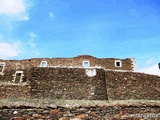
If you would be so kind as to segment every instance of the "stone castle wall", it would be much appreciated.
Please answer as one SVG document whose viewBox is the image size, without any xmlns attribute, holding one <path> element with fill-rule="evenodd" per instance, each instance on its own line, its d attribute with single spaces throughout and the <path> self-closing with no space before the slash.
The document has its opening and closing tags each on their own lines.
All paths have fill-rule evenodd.
<svg viewBox="0 0 160 120">
<path fill-rule="evenodd" d="M 74 68 L 83 68 L 83 62 L 85 61 L 89 61 L 89 67 L 95 67 L 107 69 L 118 70 L 124 70 L 133 71 L 135 66 L 134 64 L 134 60 L 130 58 L 123 59 L 115 58 L 97 58 L 92 56 L 86 55 L 82 55 L 84 56 L 79 56 L 71 58 L 35 58 L 23 60 L 0 60 L 0 74 L 5 73 L 5 71 L 10 70 L 22 70 L 29 69 L 33 67 L 39 67 L 43 61 L 46 62 L 46 67 L 62 67 L 67 68 L 65 67 Z M 115 65 L 115 61 L 119 59 L 122 65 L 123 66 L 117 67 Z M 3 71 L 2 69 L 3 67 Z"/>
<path fill-rule="evenodd" d="M 108 99 L 113 100 L 124 100 L 135 99 L 152 100 L 160 100 L 160 77 L 158 76 L 141 73 L 129 72 L 122 72 L 110 71 L 106 71 L 106 82 Z"/>
<path fill-rule="evenodd" d="M 87 56 L 80 56 L 72 58 L 52 58 L 54 59 L 46 58 L 37 58 L 25 60 L 0 60 L 0 98 L 53 98 L 78 99 L 101 100 L 109 100 L 107 99 L 116 100 L 141 99 L 156 100 L 160 100 L 160 77 L 157 76 L 140 73 L 131 72 L 134 66 L 134 60 L 130 59 L 119 59 L 107 58 L 101 59 L 86 55 Z M 122 66 L 116 67 L 115 63 L 116 59 L 122 63 Z M 86 68 L 83 65 L 84 60 L 85 61 L 89 62 Z M 42 64 L 44 61 L 44 66 Z"/>
<path fill-rule="evenodd" d="M 19 99 L 30 98 L 30 91 L 29 93 L 30 89 L 30 86 L 25 84 L 18 84 L 20 85 L 16 84 L 4 84 L 2 85 L 1 83 L 0 88 L 0 99 L 6 98 L 5 99 L 7 98 L 8 99 L 12 98 L 10 99 L 15 99 L 15 98 Z"/>
<path fill-rule="evenodd" d="M 23 81 L 19 82 L 20 77 L 17 77 L 16 82 L 13 82 L 13 76 L 15 71 L 13 70 L 8 71 L 3 75 L 0 76 L 2 80 L 1 79 L 0 86 L 0 98 L 45 98 L 66 99 L 82 99 L 97 100 L 95 99 L 103 100 L 107 100 L 106 88 L 105 77 L 105 71 L 102 69 L 92 69 L 72 68 L 61 68 L 41 67 L 36 67 L 34 68 L 27 70 L 29 71 L 24 71 Z M 94 72 L 93 76 L 87 76 L 88 72 L 92 72 L 93 71 Z M 91 73 L 88 74 L 92 75 Z"/>
<path fill-rule="evenodd" d="M 31 89 L 30 88 L 31 98 L 49 98 L 68 99 L 81 99 L 98 100 L 106 100 L 107 98 L 106 90 L 105 75 L 105 71 L 102 69 L 96 69 L 96 75 L 91 77 L 89 77 L 86 73 L 85 69 L 75 68 L 33 68 L 31 71 L 31 73 L 28 79 L 30 83 Z"/>
<path fill-rule="evenodd" d="M 160 77 L 158 76 L 141 73 L 129 72 L 111 71 L 107 71 L 103 69 L 98 69 L 90 68 L 86 69 L 80 68 L 62 68 L 40 67 L 37 67 L 24 71 L 23 82 L 12 82 L 13 77 L 9 77 L 15 72 L 13 71 L 9 71 L 3 75 L 0 75 L 0 98 L 46 98 L 69 99 L 79 99 L 100 100 L 124 100 L 135 99 L 156 100 L 160 100 Z M 1 81 L 4 79 L 5 81 Z M 19 79 L 21 78 L 16 78 Z"/>
</svg>

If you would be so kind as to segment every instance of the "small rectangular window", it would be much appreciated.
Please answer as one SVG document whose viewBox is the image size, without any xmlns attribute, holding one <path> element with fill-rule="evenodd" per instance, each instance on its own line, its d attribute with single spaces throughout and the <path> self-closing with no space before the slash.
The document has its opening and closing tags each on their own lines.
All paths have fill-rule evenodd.
<svg viewBox="0 0 160 120">
<path fill-rule="evenodd" d="M 90 65 L 89 61 L 83 61 L 83 68 L 87 68 L 91 66 Z"/>
<path fill-rule="evenodd" d="M 3 73 L 5 65 L 5 62 L 1 62 L 0 65 L 0 73 Z"/>
<path fill-rule="evenodd" d="M 115 60 L 115 67 L 122 67 L 122 63 L 121 60 Z"/>
<path fill-rule="evenodd" d="M 40 67 L 47 67 L 47 61 L 42 61 L 40 65 Z"/>
<path fill-rule="evenodd" d="M 23 71 L 16 71 L 14 75 L 13 76 L 13 80 L 12 81 L 16 83 L 22 82 L 23 81 L 23 77 L 24 77 Z"/>
<path fill-rule="evenodd" d="M 120 67 L 118 66 L 120 66 L 120 62 L 116 62 L 116 66 Z"/>
</svg>

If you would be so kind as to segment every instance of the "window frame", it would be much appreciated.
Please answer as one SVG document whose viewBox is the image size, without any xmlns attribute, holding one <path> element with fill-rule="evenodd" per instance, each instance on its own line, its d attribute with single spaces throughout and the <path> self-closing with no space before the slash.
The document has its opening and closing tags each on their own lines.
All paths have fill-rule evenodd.
<svg viewBox="0 0 160 120">
<path fill-rule="evenodd" d="M 85 60 L 84 62 L 83 60 L 83 68 L 89 68 L 90 66 L 90 61 Z M 86 62 L 87 64 L 88 65 L 85 64 Z"/>
<path fill-rule="evenodd" d="M 0 67 L 2 67 L 0 72 L 3 72 L 4 66 L 4 64 L 0 64 Z"/>
<path fill-rule="evenodd" d="M 40 66 L 41 67 L 47 67 L 47 61 L 41 61 Z M 44 65 L 43 66 L 43 64 L 44 64 Z"/>
<path fill-rule="evenodd" d="M 122 67 L 122 61 L 120 60 L 115 60 L 115 67 Z M 119 65 L 116 64 L 119 63 Z"/>
<path fill-rule="evenodd" d="M 0 65 L 2 68 L 0 72 L 1 76 L 3 74 L 5 67 L 5 62 L 0 62 Z"/>
</svg>

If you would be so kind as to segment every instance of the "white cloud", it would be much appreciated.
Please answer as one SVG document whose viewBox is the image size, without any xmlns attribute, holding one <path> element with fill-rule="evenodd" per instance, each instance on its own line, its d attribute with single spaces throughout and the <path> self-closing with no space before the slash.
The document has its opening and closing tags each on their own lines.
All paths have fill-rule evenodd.
<svg viewBox="0 0 160 120">
<path fill-rule="evenodd" d="M 36 46 L 34 40 L 35 42 L 36 37 L 37 39 L 38 37 L 34 32 L 30 32 L 29 34 L 28 32 L 28 37 L 29 35 L 30 39 L 27 43 L 27 45 L 29 45 L 31 47 L 35 47 Z"/>
<path fill-rule="evenodd" d="M 3 15 L 7 17 L 8 18 L 9 18 L 14 21 L 17 20 L 15 21 L 20 20 L 27 20 L 29 19 L 29 15 L 28 11 L 31 5 L 31 0 L 0 0 L 0 15 Z"/>
<path fill-rule="evenodd" d="M 27 57 L 25 58 L 37 57 L 41 54 L 40 53 L 36 48 L 36 44 L 35 39 L 39 38 L 38 37 L 34 32 L 31 32 L 27 34 L 29 37 L 29 39 L 27 43 L 25 42 L 27 41 L 21 40 L 16 40 L 16 41 L 17 42 L 13 42 L 11 41 L 15 41 L 15 40 L 15 39 L 6 38 L 2 35 L 0 33 L 0 59 L 11 59 L 15 58 L 13 59 L 22 58 L 19 56 Z M 5 40 L 7 39 L 8 41 Z"/>
<path fill-rule="evenodd" d="M 137 71 L 149 74 L 158 75 L 160 76 L 160 71 L 158 66 L 158 62 L 157 64 L 155 64 L 151 66 L 144 68 L 143 68 Z"/>
<path fill-rule="evenodd" d="M 56 18 L 56 15 L 52 12 L 50 12 L 49 15 L 50 18 L 52 19 Z"/>
<path fill-rule="evenodd" d="M 20 44 L 18 42 L 11 44 L 4 42 L 0 42 L 0 59 L 5 59 L 11 57 L 15 57 L 19 55 L 20 51 Z"/>
<path fill-rule="evenodd" d="M 22 0 L 0 0 L 1 5 L 0 10 L 1 13 L 8 14 L 15 14 L 23 12 L 25 12 L 25 8 L 24 4 Z"/>
<path fill-rule="evenodd" d="M 27 34 L 33 39 L 38 37 L 37 36 L 34 32 L 33 32 L 31 32 Z"/>
</svg>

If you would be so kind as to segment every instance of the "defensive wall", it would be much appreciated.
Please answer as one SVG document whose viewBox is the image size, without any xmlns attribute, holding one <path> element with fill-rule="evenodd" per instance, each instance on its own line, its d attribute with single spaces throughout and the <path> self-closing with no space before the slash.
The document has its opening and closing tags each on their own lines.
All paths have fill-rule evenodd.
<svg viewBox="0 0 160 120">
<path fill-rule="evenodd" d="M 44 98 L 67 99 L 77 99 L 100 100 L 126 100 L 135 99 L 156 100 L 160 100 L 160 77 L 158 76 L 141 73 L 121 71 L 107 71 L 103 69 L 96 68 L 96 69 L 92 68 L 88 69 L 84 68 L 61 68 L 41 67 L 37 67 L 30 69 L 23 74 L 25 74 L 24 79 L 27 80 L 20 83 L 6 82 L 1 82 L 0 87 L 0 98 Z M 8 75 L 4 75 L 0 77 L 2 78 Z"/>
<path fill-rule="evenodd" d="M 0 60 L 0 98 L 44 98 L 67 99 L 77 99 L 100 100 L 122 100 L 137 99 L 156 100 L 160 100 L 160 77 L 158 76 L 139 73 L 134 72 L 135 64 L 135 60 L 130 58 L 123 59 L 109 58 L 96 58 L 92 56 L 85 55 L 72 58 L 36 58 L 24 60 Z"/>
</svg>

